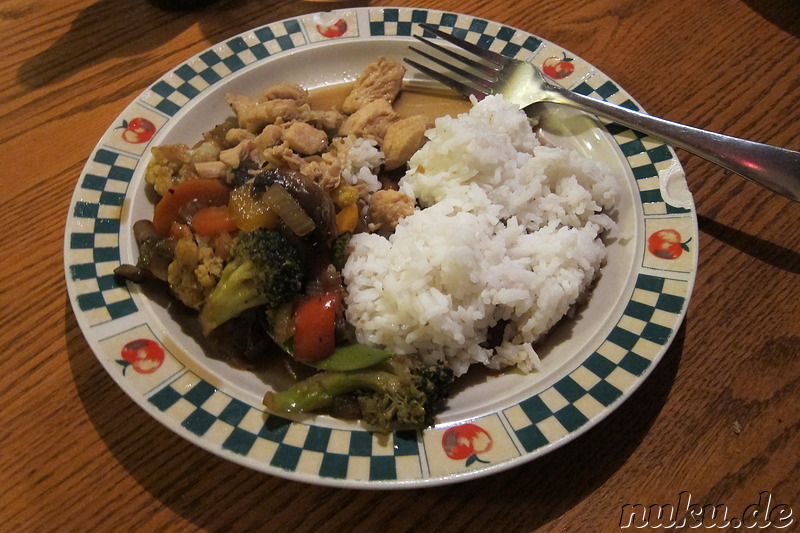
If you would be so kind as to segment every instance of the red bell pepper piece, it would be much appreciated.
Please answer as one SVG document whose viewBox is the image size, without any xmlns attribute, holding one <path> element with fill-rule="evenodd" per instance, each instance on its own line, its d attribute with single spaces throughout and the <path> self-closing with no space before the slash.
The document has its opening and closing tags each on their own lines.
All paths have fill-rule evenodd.
<svg viewBox="0 0 800 533">
<path fill-rule="evenodd" d="M 294 357 L 299 361 L 306 363 L 318 362 L 330 356 L 335 351 L 335 322 L 340 303 L 340 296 L 338 292 L 327 292 L 320 295 L 311 297 L 298 305 L 295 314 L 295 330 L 293 342 L 293 349 Z"/>
</svg>

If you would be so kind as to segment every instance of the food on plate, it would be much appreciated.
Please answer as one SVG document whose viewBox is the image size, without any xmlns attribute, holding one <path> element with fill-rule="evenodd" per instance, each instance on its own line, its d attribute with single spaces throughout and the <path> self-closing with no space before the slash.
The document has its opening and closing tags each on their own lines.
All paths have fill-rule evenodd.
<svg viewBox="0 0 800 533">
<path fill-rule="evenodd" d="M 207 132 L 193 147 L 180 144 L 153 147 L 144 182 L 159 196 L 152 220 L 137 221 L 133 229 L 140 253 L 135 265 L 121 265 L 115 273 L 136 283 L 151 279 L 167 283 L 173 296 L 194 312 L 210 355 L 242 368 L 258 369 L 280 357 L 296 382 L 284 389 L 265 393 L 264 404 L 272 412 L 290 414 L 322 411 L 341 418 L 357 419 L 376 431 L 427 427 L 445 406 L 454 380 L 474 365 L 531 372 L 539 365 L 533 344 L 587 296 L 607 255 L 602 237 L 615 228 L 608 213 L 614 206 L 615 179 L 597 164 L 573 152 L 541 143 L 531 119 L 497 95 L 474 103 L 468 113 L 437 118 L 401 109 L 403 66 L 383 57 L 368 66 L 335 106 L 324 105 L 297 84 L 283 83 L 266 88 L 260 95 L 226 94 L 234 116 Z"/>
<path fill-rule="evenodd" d="M 542 145 L 525 114 L 499 97 L 487 97 L 465 115 L 438 118 L 434 129 L 427 133 L 429 141 L 411 157 L 397 192 L 413 200 L 420 208 L 402 218 L 389 236 L 372 233 L 357 233 L 350 241 L 351 253 L 343 271 L 347 294 L 347 319 L 354 325 L 359 342 L 382 346 L 395 353 L 415 353 L 429 363 L 443 357 L 457 375 L 464 374 L 473 363 L 498 369 L 515 366 L 528 373 L 540 364 L 533 345 L 587 293 L 607 255 L 602 235 L 616 226 L 606 212 L 612 208 L 616 192 L 616 179 L 593 162 L 570 150 Z"/>
</svg>

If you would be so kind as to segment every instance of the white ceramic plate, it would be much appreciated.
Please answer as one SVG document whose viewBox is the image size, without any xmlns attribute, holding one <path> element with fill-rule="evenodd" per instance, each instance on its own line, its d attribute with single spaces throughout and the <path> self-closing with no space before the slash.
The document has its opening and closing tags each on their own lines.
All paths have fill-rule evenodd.
<svg viewBox="0 0 800 533">
<path fill-rule="evenodd" d="M 591 299 L 575 319 L 562 322 L 538 350 L 545 366 L 533 376 L 513 372 L 461 384 L 436 426 L 421 432 L 397 432 L 388 436 L 373 435 L 356 424 L 318 415 L 292 420 L 264 412 L 260 401 L 270 384 L 270 377 L 237 370 L 204 356 L 197 342 L 180 328 L 166 299 L 143 294 L 140 287 L 119 282 L 112 273 L 120 263 L 135 263 L 137 255 L 131 223 L 152 216 L 153 205 L 143 186 L 143 175 L 152 145 L 181 142 L 192 144 L 206 131 L 231 114 L 223 96 L 227 91 L 254 94 L 271 83 L 290 80 L 310 88 L 354 79 L 367 63 L 382 55 L 402 59 L 419 22 L 432 23 L 480 45 L 538 65 L 572 90 L 634 108 L 639 106 L 619 86 L 595 68 L 556 45 L 520 30 L 461 14 L 405 8 L 360 8 L 317 14 L 281 21 L 241 34 L 186 61 L 148 88 L 112 123 L 85 166 L 72 199 L 66 227 L 65 264 L 69 294 L 77 320 L 98 359 L 123 390 L 161 423 L 198 445 L 228 459 L 266 473 L 311 483 L 354 488 L 396 488 L 450 483 L 495 472 L 532 460 L 571 440 L 604 418 L 640 385 L 670 344 L 687 307 L 697 265 L 697 229 L 693 205 L 679 162 L 669 147 L 615 124 L 604 124 L 562 108 L 547 108 L 542 113 L 543 129 L 554 143 L 575 148 L 609 166 L 623 180 L 618 219 L 624 238 L 610 244 L 610 259 Z"/>
</svg>

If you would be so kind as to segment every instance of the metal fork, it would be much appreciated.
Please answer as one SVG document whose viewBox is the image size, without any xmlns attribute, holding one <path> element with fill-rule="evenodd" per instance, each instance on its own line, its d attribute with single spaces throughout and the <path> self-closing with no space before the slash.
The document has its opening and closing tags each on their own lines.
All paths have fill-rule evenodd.
<svg viewBox="0 0 800 533">
<path fill-rule="evenodd" d="M 737 138 L 669 121 L 570 91 L 553 82 L 532 64 L 507 57 L 450 35 L 429 24 L 419 24 L 422 28 L 467 52 L 470 56 L 440 45 L 422 36 L 415 36 L 418 40 L 437 51 L 439 55 L 430 54 L 411 46 L 410 50 L 455 74 L 456 78 L 407 58 L 406 63 L 461 94 L 480 99 L 490 94 L 502 94 L 506 100 L 523 108 L 535 103 L 544 102 L 567 105 L 611 120 L 692 153 L 744 177 L 794 201 L 800 201 L 800 152 Z M 457 60 L 463 67 L 455 65 L 441 56 Z"/>
</svg>

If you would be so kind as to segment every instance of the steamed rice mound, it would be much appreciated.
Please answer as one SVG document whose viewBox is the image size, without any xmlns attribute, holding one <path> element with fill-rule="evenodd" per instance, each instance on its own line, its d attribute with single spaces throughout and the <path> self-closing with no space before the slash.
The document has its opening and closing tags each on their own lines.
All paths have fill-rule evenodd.
<svg viewBox="0 0 800 533">
<path fill-rule="evenodd" d="M 579 302 L 598 273 L 608 253 L 600 235 L 615 228 L 613 221 L 602 211 L 612 209 L 615 197 L 615 178 L 597 164 L 572 151 L 541 145 L 526 114 L 496 95 L 476 103 L 468 114 L 440 118 L 427 134 L 429 141 L 410 159 L 409 170 L 400 182 L 400 189 L 422 207 L 401 221 L 390 238 L 364 232 L 351 238 L 352 251 L 343 272 L 347 288 L 347 320 L 354 325 L 359 342 L 383 346 L 396 353 L 417 353 L 430 362 L 445 360 L 459 376 L 475 362 L 496 369 L 515 366 L 528 373 L 540 365 L 532 345 Z M 499 346 L 487 346 L 487 331 L 500 322 L 506 323 Z"/>
</svg>

